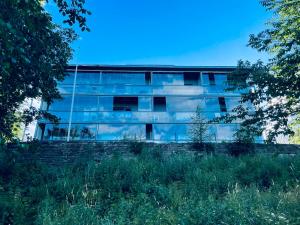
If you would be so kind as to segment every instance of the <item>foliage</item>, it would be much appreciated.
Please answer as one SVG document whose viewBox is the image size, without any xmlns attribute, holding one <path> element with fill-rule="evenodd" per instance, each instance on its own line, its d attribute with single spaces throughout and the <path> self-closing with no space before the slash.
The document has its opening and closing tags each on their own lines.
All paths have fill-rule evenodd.
<svg viewBox="0 0 300 225">
<path fill-rule="evenodd" d="M 1 151 L 0 158 L 0 223 L 7 224 L 86 224 L 300 224 L 300 192 L 299 188 L 300 170 L 300 156 L 286 157 L 255 155 L 238 157 L 222 156 L 217 155 L 200 157 L 185 153 L 167 155 L 157 151 L 144 150 L 134 158 L 123 158 L 118 155 L 108 158 L 104 158 L 100 163 L 88 162 L 84 164 L 66 165 L 61 168 L 41 164 L 36 161 L 29 162 L 23 159 L 23 154 L 16 153 L 23 151 L 31 151 L 20 148 L 14 155 L 12 151 Z M 7 157 L 12 158 L 14 163 L 7 164 Z"/>
<path fill-rule="evenodd" d="M 212 141 L 212 137 L 210 135 L 208 131 L 209 127 L 209 121 L 203 116 L 203 112 L 200 106 L 198 106 L 195 113 L 192 117 L 192 123 L 190 126 L 189 132 L 191 140 L 193 144 L 193 149 L 197 151 L 203 151 L 211 153 L 214 152 L 214 147 L 213 145 L 208 143 L 208 142 Z"/>
<path fill-rule="evenodd" d="M 129 151 L 134 154 L 137 155 L 141 154 L 144 146 L 144 143 L 140 141 L 134 140 L 130 140 L 128 141 L 129 143 Z"/>
<path fill-rule="evenodd" d="M 0 3 L 0 96 L 0 139 L 12 139 L 14 136 L 13 130 L 17 124 L 23 123 L 27 124 L 43 115 L 47 118 L 54 120 L 58 118 L 31 106 L 26 107 L 22 105 L 26 100 L 34 98 L 42 98 L 49 103 L 55 98 L 59 98 L 60 96 L 56 87 L 56 81 L 64 79 L 65 73 L 65 68 L 72 55 L 72 51 L 69 44 L 77 38 L 74 31 L 69 28 L 62 28 L 53 23 L 51 17 L 44 9 L 40 0 L 1 0 Z M 67 16 L 66 22 L 71 25 L 77 21 L 83 30 L 87 30 L 85 14 L 90 13 L 82 7 L 85 0 L 73 0 L 69 3 L 65 0 L 55 0 L 62 14 Z"/>
<path fill-rule="evenodd" d="M 300 144 L 300 122 L 296 120 L 294 121 L 292 121 L 294 122 L 290 124 L 291 129 L 293 130 L 294 134 L 293 136 L 289 137 L 289 143 L 294 144 Z"/>
<path fill-rule="evenodd" d="M 254 147 L 255 139 L 255 134 L 250 130 L 245 127 L 242 126 L 234 135 L 235 137 L 235 141 L 231 144 L 228 145 L 228 153 L 231 155 L 236 157 L 237 156 L 253 153 L 255 152 L 255 145 Z"/>
<path fill-rule="evenodd" d="M 191 139 L 194 143 L 201 144 L 202 144 L 209 141 L 210 140 L 210 136 L 208 133 L 208 121 L 204 118 L 202 109 L 198 106 L 195 113 L 192 117 L 192 124 L 189 130 L 189 132 Z"/>
<path fill-rule="evenodd" d="M 278 135 L 291 135 L 294 133 L 289 124 L 289 118 L 299 119 L 300 103 L 300 73 L 299 69 L 300 65 L 300 1 L 290 0 L 263 0 L 262 3 L 268 10 L 274 12 L 274 17 L 269 23 L 269 27 L 257 35 L 250 35 L 249 46 L 263 52 L 269 53 L 271 58 L 268 64 L 266 65 L 259 61 L 253 64 L 247 62 L 240 61 L 236 70 L 233 74 L 231 81 L 236 85 L 238 89 L 245 89 L 249 84 L 254 87 L 242 96 L 242 103 L 250 102 L 254 104 L 255 110 L 241 105 L 235 109 L 236 115 L 223 118 L 229 122 L 237 118 L 244 119 L 242 125 L 254 131 L 259 135 L 266 130 L 268 142 L 273 142 Z"/>
</svg>

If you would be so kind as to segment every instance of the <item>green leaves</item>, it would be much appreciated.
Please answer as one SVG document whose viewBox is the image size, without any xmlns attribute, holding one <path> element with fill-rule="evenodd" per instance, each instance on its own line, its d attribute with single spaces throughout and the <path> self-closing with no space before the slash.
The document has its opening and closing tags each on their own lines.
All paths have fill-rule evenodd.
<svg viewBox="0 0 300 225">
<path fill-rule="evenodd" d="M 85 30 L 89 32 L 90 30 L 87 25 L 86 20 L 86 15 L 91 15 L 91 12 L 84 8 L 84 5 L 85 1 L 83 0 L 69 0 L 71 1 L 65 0 L 54 0 L 56 3 L 59 9 L 59 11 L 62 15 L 68 17 L 62 22 L 66 23 L 71 26 L 75 24 L 77 22 L 82 31 L 86 31 Z"/>
<path fill-rule="evenodd" d="M 243 95 L 242 102 L 251 101 L 255 107 L 255 112 L 252 112 L 242 106 L 236 108 L 237 115 L 234 116 L 230 115 L 225 118 L 230 121 L 239 117 L 245 121 L 241 125 L 251 130 L 255 130 L 259 136 L 264 132 L 266 133 L 268 142 L 273 142 L 279 134 L 288 135 L 294 134 L 289 124 L 289 120 L 299 118 L 300 106 L 300 9 L 300 1 L 294 0 L 265 0 L 261 3 L 268 9 L 274 12 L 274 16 L 273 20 L 269 22 L 269 27 L 265 30 L 256 35 L 250 35 L 249 46 L 263 52 L 267 52 L 272 57 L 266 65 L 259 61 L 253 64 L 241 61 L 239 62 L 236 70 L 232 75 L 232 86 L 229 90 L 236 89 L 241 89 L 246 88 L 248 84 L 253 86 L 252 91 L 245 95 Z M 239 83 L 246 79 L 248 83 Z"/>
<path fill-rule="evenodd" d="M 72 56 L 72 50 L 69 44 L 77 38 L 77 36 L 72 29 L 64 29 L 54 24 L 50 15 L 44 9 L 41 4 L 40 0 L 32 0 L 28 1 L 22 0 L 1 0 L 0 3 L 0 99 L 0 139 L 8 140 L 14 138 L 13 129 L 15 122 L 28 122 L 44 114 L 37 109 L 22 108 L 22 103 L 29 98 L 42 98 L 49 102 L 54 98 L 59 98 L 59 93 L 56 87 L 56 80 L 62 80 L 65 75 L 65 68 Z M 83 0 L 73 1 L 70 7 L 76 6 L 81 9 L 73 11 L 73 25 L 80 17 L 80 26 L 86 27 L 86 20 L 81 14 L 88 14 L 83 8 Z M 16 112 L 24 114 L 19 118 L 16 117 Z M 69 11 L 69 5 L 65 3 L 62 7 L 66 7 Z M 66 1 L 58 1 L 57 4 L 65 2 Z"/>
</svg>

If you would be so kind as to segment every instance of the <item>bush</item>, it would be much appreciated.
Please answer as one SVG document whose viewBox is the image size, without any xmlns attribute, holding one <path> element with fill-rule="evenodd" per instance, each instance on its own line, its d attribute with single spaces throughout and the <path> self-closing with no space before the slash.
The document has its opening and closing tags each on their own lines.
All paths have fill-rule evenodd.
<svg viewBox="0 0 300 225">
<path fill-rule="evenodd" d="M 228 152 L 230 155 L 235 157 L 243 155 L 253 154 L 255 151 L 254 147 L 255 148 L 254 144 L 250 143 L 246 143 L 236 142 L 237 143 L 227 144 L 227 148 Z"/>
<path fill-rule="evenodd" d="M 144 147 L 144 143 L 143 142 L 135 141 L 129 141 L 129 148 L 130 152 L 136 155 L 138 155 L 142 153 Z"/>
<path fill-rule="evenodd" d="M 204 152 L 210 154 L 215 152 L 215 148 L 213 143 L 201 143 L 193 142 L 192 145 L 193 150 L 197 152 Z"/>
</svg>

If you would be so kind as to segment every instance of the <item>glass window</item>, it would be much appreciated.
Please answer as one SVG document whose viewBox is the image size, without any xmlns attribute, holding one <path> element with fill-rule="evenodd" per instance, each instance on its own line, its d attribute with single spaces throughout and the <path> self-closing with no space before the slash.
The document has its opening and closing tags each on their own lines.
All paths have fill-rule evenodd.
<svg viewBox="0 0 300 225">
<path fill-rule="evenodd" d="M 67 72 L 65 75 L 64 80 L 56 82 L 59 84 L 57 85 L 66 84 L 72 84 L 73 86 L 75 74 L 74 72 Z"/>
<path fill-rule="evenodd" d="M 184 124 L 155 124 L 153 125 L 154 131 L 154 140 L 161 141 L 180 141 L 187 140 L 189 139 L 188 132 L 188 125 Z"/>
<path fill-rule="evenodd" d="M 175 86 L 153 86 L 153 94 L 156 95 L 186 95 L 184 96 L 191 95 L 198 95 L 203 94 L 204 88 L 205 87 L 197 86 L 176 86 L 176 88 L 173 87 Z"/>
<path fill-rule="evenodd" d="M 151 79 L 152 81 L 151 76 L 151 72 L 146 72 L 145 75 L 145 82 L 148 86 L 149 85 L 152 83 Z"/>
<path fill-rule="evenodd" d="M 227 74 L 215 73 L 203 73 L 202 76 L 202 84 L 205 85 L 221 85 L 223 86 L 227 84 Z"/>
<path fill-rule="evenodd" d="M 167 107 L 169 112 L 195 112 L 197 108 L 197 106 L 200 106 L 204 111 L 205 104 L 204 104 L 205 102 L 203 98 L 195 97 L 175 97 L 171 96 L 173 97 L 167 97 Z"/>
<path fill-rule="evenodd" d="M 202 80 L 201 78 L 202 84 L 203 85 L 209 85 L 209 79 L 208 74 L 204 74 L 203 72 L 202 76 Z"/>
<path fill-rule="evenodd" d="M 145 85 L 145 73 L 137 73 L 119 72 L 103 72 L 102 75 L 102 83 L 105 84 L 130 84 L 141 85 Z"/>
<path fill-rule="evenodd" d="M 94 111 L 98 110 L 98 97 L 96 96 L 84 96 L 76 95 L 74 99 L 74 106 L 73 111 Z"/>
<path fill-rule="evenodd" d="M 59 118 L 59 122 L 61 123 L 65 123 L 69 122 L 70 112 L 70 111 L 61 112 L 57 111 L 49 111 L 49 113 L 51 113 L 53 115 L 57 116 Z"/>
<path fill-rule="evenodd" d="M 152 76 L 152 84 L 155 85 L 184 85 L 183 73 L 153 73 Z"/>
<path fill-rule="evenodd" d="M 140 140 L 144 140 L 145 138 L 145 124 L 130 124 L 132 125 L 124 124 L 100 124 L 99 126 L 98 124 L 98 129 L 97 140 L 121 140 L 125 139 Z"/>
<path fill-rule="evenodd" d="M 227 84 L 227 75 L 225 74 L 215 74 L 215 81 L 216 85 L 223 85 L 223 86 Z"/>
<path fill-rule="evenodd" d="M 83 84 L 81 85 L 76 85 L 75 92 L 75 94 L 80 94 L 85 95 L 83 94 L 89 95 L 93 94 L 95 95 L 102 94 L 103 92 L 103 86 L 87 85 L 83 85 Z"/>
<path fill-rule="evenodd" d="M 139 97 L 139 107 L 138 111 L 152 111 L 152 98 L 150 97 Z"/>
<path fill-rule="evenodd" d="M 199 85 L 199 81 L 200 73 L 198 72 L 185 72 L 184 75 L 184 85 L 192 86 L 196 86 Z"/>
<path fill-rule="evenodd" d="M 60 125 L 52 124 L 46 124 L 44 133 L 43 140 L 65 140 L 67 139 L 68 129 L 68 124 L 58 124 Z"/>
<path fill-rule="evenodd" d="M 227 112 L 226 104 L 225 99 L 224 97 L 219 97 L 218 99 L 221 113 L 222 112 Z"/>
<path fill-rule="evenodd" d="M 100 93 L 104 95 L 145 95 L 152 94 L 152 86 L 149 85 L 145 86 L 134 86 L 134 87 L 131 85 L 104 85 Z"/>
<path fill-rule="evenodd" d="M 205 101 L 205 109 L 203 110 L 210 112 L 219 112 L 220 110 L 218 99 L 219 98 L 206 98 Z"/>
<path fill-rule="evenodd" d="M 111 96 L 100 96 L 99 99 L 99 110 L 102 111 L 112 111 L 113 109 L 113 97 Z"/>
<path fill-rule="evenodd" d="M 99 112 L 82 111 L 81 112 L 79 111 L 74 111 L 72 115 L 72 123 L 80 123 L 85 122 L 90 123 L 94 122 L 98 120 L 98 116 Z"/>
<path fill-rule="evenodd" d="M 79 72 L 77 73 L 76 84 L 99 84 L 100 74 L 100 72 Z"/>
<path fill-rule="evenodd" d="M 240 101 L 240 98 L 238 97 L 226 97 L 226 104 L 228 111 L 231 111 L 242 103 L 238 102 Z"/>
<path fill-rule="evenodd" d="M 137 111 L 138 109 L 138 97 L 114 97 L 113 100 L 113 110 L 116 111 Z"/>
<path fill-rule="evenodd" d="M 153 138 L 153 128 L 152 124 L 146 124 L 146 140 L 152 140 Z"/>
<path fill-rule="evenodd" d="M 96 139 L 97 125 L 95 124 L 72 124 L 71 126 L 70 135 L 70 139 L 73 140 L 94 140 Z"/>
<path fill-rule="evenodd" d="M 215 74 L 211 73 L 208 74 L 209 84 L 211 85 L 215 85 L 216 84 L 215 81 Z"/>
<path fill-rule="evenodd" d="M 153 111 L 158 112 L 162 112 L 166 111 L 166 97 L 153 97 Z"/>
<path fill-rule="evenodd" d="M 54 100 L 54 102 L 53 103 L 49 105 L 48 110 L 51 111 L 69 111 L 71 110 L 71 106 L 72 96 L 68 95 L 64 95 L 63 94 L 62 99 L 58 99 Z"/>
<path fill-rule="evenodd" d="M 58 86 L 57 87 L 57 88 L 60 94 L 64 95 L 67 94 L 72 94 L 73 92 L 73 85 L 60 85 Z"/>
</svg>

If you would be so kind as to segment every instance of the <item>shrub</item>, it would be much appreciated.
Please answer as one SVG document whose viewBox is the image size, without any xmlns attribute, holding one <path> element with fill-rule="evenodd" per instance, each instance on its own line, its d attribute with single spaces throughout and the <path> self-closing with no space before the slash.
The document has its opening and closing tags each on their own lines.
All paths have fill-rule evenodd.
<svg viewBox="0 0 300 225">
<path fill-rule="evenodd" d="M 141 154 L 144 147 L 144 143 L 143 142 L 135 141 L 129 141 L 129 151 L 135 155 L 137 155 Z"/>
<path fill-rule="evenodd" d="M 243 155 L 253 154 L 255 152 L 254 148 L 255 148 L 254 144 L 250 143 L 234 142 L 236 143 L 228 144 L 227 145 L 227 150 L 230 155 L 236 157 Z"/>
</svg>

